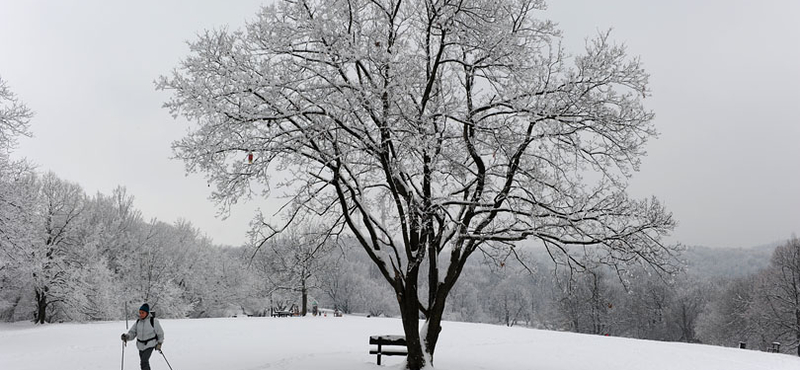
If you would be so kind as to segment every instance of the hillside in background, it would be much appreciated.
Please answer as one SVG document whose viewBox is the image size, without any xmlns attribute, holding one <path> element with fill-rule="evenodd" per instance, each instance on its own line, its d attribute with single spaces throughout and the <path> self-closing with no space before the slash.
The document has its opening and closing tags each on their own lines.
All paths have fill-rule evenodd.
<svg viewBox="0 0 800 370">
<path fill-rule="evenodd" d="M 686 262 L 685 271 L 690 276 L 698 278 L 734 278 L 752 275 L 768 266 L 773 252 L 777 246 L 786 242 L 782 241 L 744 248 L 714 248 L 702 246 L 689 246 L 679 258 Z M 521 242 L 534 258 L 540 266 L 546 270 L 552 268 L 552 261 L 544 248 L 531 243 Z"/>
<path fill-rule="evenodd" d="M 687 263 L 687 274 L 704 278 L 737 278 L 752 275 L 768 266 L 773 252 L 779 242 L 760 246 L 747 248 L 713 248 L 698 246 L 689 247 L 684 253 L 682 257 Z"/>
</svg>

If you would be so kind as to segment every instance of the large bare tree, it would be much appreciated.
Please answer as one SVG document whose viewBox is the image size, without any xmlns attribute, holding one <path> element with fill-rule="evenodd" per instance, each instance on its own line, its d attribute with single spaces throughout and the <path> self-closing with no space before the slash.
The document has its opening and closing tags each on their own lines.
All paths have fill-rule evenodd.
<svg viewBox="0 0 800 370">
<path fill-rule="evenodd" d="M 648 93 L 647 76 L 637 58 L 628 58 L 624 47 L 611 43 L 607 33 L 587 42 L 584 54 L 569 58 L 561 49 L 559 32 L 553 23 L 542 19 L 545 3 L 538 0 L 286 0 L 265 8 L 244 30 L 209 30 L 190 43 L 191 53 L 171 75 L 160 78 L 157 87 L 173 93 L 166 105 L 174 115 L 183 115 L 196 124 L 186 137 L 175 144 L 176 155 L 187 163 L 187 170 L 203 172 L 216 187 L 213 197 L 225 208 L 245 197 L 263 195 L 280 186 L 292 197 L 285 210 L 287 222 L 316 215 L 316 221 L 325 220 L 332 233 L 346 232 L 355 236 L 396 293 L 409 349 L 407 368 L 416 370 L 432 362 L 446 300 L 467 261 L 475 252 L 516 254 L 515 242 L 532 238 L 558 261 L 573 267 L 583 266 L 583 255 L 617 267 L 638 260 L 667 271 L 675 249 L 660 241 L 674 226 L 673 218 L 656 199 L 634 200 L 625 195 L 627 178 L 638 168 L 647 140 L 656 135 L 651 114 L 641 103 Z M 275 233 L 284 229 L 285 225 L 274 225 Z"/>
</svg>

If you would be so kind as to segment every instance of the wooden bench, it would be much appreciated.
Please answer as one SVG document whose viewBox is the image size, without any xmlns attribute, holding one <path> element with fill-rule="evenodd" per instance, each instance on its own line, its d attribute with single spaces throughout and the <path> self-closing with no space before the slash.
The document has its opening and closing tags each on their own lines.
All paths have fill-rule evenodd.
<svg viewBox="0 0 800 370">
<path fill-rule="evenodd" d="M 780 342 L 773 342 L 772 341 L 771 346 L 767 351 L 767 352 L 776 353 L 780 353 Z"/>
<path fill-rule="evenodd" d="M 289 311 L 273 311 L 271 316 L 274 317 L 291 317 L 292 315 L 293 314 Z"/>
<path fill-rule="evenodd" d="M 377 349 L 371 349 L 369 353 L 377 355 L 377 365 L 381 365 L 381 355 L 390 356 L 399 355 L 406 356 L 407 354 L 406 341 L 405 336 L 399 335 L 375 335 L 370 337 L 369 341 L 370 345 L 377 345 Z M 383 346 L 392 346 L 388 349 L 384 349 Z"/>
</svg>

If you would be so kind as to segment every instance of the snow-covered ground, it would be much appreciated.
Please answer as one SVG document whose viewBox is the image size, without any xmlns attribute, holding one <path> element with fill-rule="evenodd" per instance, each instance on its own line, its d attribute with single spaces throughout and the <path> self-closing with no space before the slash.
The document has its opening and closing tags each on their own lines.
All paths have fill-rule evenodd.
<svg viewBox="0 0 800 370">
<path fill-rule="evenodd" d="M 687 370 L 800 370 L 800 357 L 712 346 L 637 340 L 466 323 L 445 322 L 434 362 L 437 370 L 622 370 L 666 369 Z M 358 370 L 399 369 L 403 357 L 383 357 L 383 367 L 375 365 L 375 355 L 369 355 L 368 336 L 376 334 L 403 334 L 399 319 L 371 318 L 348 316 L 337 318 L 329 316 L 298 318 L 250 318 L 161 320 L 167 336 L 162 352 L 174 370 L 282 370 Z M 0 324 L 0 370 L 86 369 L 116 370 L 121 367 L 122 346 L 118 336 L 125 331 L 125 322 L 116 322 L 55 324 L 36 326 L 30 323 Z M 124 351 L 124 369 L 138 370 L 138 356 L 132 341 Z M 153 370 L 169 369 L 160 353 L 155 352 L 151 360 Z"/>
</svg>

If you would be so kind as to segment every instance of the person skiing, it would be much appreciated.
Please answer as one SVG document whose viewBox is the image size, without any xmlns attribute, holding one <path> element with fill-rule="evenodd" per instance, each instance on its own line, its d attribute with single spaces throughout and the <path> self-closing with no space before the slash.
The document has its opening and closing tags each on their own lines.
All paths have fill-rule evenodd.
<svg viewBox="0 0 800 370">
<path fill-rule="evenodd" d="M 130 340 L 137 339 L 137 347 L 139 351 L 141 370 L 150 370 L 149 360 L 154 349 L 160 351 L 164 340 L 164 332 L 159 322 L 154 316 L 150 314 L 150 306 L 145 302 L 139 309 L 138 314 L 139 318 L 127 333 L 123 333 L 121 336 L 122 341 L 126 342 Z"/>
</svg>

